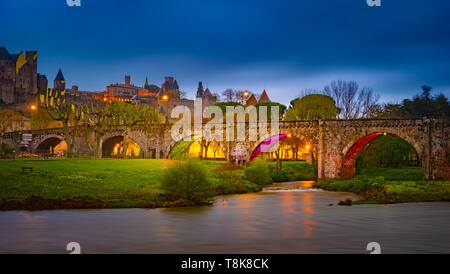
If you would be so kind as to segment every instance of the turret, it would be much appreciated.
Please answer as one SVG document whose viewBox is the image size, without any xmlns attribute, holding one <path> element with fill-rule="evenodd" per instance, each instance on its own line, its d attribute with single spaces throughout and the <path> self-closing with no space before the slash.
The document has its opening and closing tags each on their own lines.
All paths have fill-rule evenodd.
<svg viewBox="0 0 450 274">
<path fill-rule="evenodd" d="M 202 97 L 204 93 L 204 91 L 203 87 L 202 82 L 199 82 L 198 85 L 198 87 L 196 95 L 197 98 Z"/>
<path fill-rule="evenodd" d="M 59 70 L 56 77 L 54 81 L 54 89 L 61 91 L 65 90 L 65 80 L 61 70 L 60 68 Z"/>
</svg>

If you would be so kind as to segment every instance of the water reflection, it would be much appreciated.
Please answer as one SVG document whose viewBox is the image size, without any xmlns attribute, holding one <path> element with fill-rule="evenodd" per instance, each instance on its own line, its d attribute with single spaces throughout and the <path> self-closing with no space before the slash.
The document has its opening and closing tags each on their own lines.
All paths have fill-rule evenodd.
<svg viewBox="0 0 450 274">
<path fill-rule="evenodd" d="M 384 253 L 450 253 L 450 223 L 450 203 L 429 203 L 386 205 L 362 205 L 349 207 L 327 206 L 352 195 L 347 193 L 336 193 L 311 189 L 309 184 L 297 182 L 289 184 L 280 184 L 267 187 L 264 192 L 258 193 L 218 197 L 215 206 L 155 209 L 68 210 L 31 212 L 18 211 L 0 212 L 0 253 L 66 253 L 65 245 L 71 241 L 79 242 L 84 253 L 312 253 L 366 253 L 365 247 L 368 242 L 376 241 L 380 243 Z"/>
</svg>

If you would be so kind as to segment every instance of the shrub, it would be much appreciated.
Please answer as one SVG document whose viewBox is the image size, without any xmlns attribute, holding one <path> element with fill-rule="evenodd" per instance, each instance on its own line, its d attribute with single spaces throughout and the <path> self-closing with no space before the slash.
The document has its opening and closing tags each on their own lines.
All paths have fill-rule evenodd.
<svg viewBox="0 0 450 274">
<path fill-rule="evenodd" d="M 211 173 L 210 177 L 213 183 L 215 190 L 215 195 L 221 195 L 241 193 L 257 192 L 261 190 L 260 186 L 250 182 L 244 178 L 244 173 L 241 167 L 231 163 L 227 163 L 214 169 Z"/>
<path fill-rule="evenodd" d="M 271 177 L 273 182 L 285 182 L 292 181 L 309 180 L 314 179 L 314 175 L 313 171 L 312 164 L 304 162 L 292 161 L 284 161 L 282 165 L 282 169 L 277 171 L 276 168 L 276 163 L 272 162 L 270 164 Z"/>
<path fill-rule="evenodd" d="M 262 186 L 272 183 L 272 181 L 269 163 L 264 160 L 260 159 L 257 159 L 252 162 L 252 164 L 245 169 L 245 176 L 247 180 L 255 184 Z"/>
<path fill-rule="evenodd" d="M 196 203 L 204 202 L 213 197 L 214 195 L 213 184 L 207 179 L 207 172 L 204 166 L 200 162 L 193 160 L 187 160 L 189 161 L 175 163 L 168 168 L 161 178 L 162 189 L 174 200 L 181 199 Z"/>
<path fill-rule="evenodd" d="M 4 143 L 2 143 L 1 146 L 1 150 L 6 154 L 10 154 L 14 153 L 15 149 L 14 147 L 10 147 L 10 146 Z"/>
</svg>

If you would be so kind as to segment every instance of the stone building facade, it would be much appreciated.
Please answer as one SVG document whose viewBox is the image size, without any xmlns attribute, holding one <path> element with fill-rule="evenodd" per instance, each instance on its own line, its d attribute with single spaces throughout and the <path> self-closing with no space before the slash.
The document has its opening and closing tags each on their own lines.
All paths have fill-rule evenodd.
<svg viewBox="0 0 450 274">
<path fill-rule="evenodd" d="M 0 47 L 0 107 L 22 112 L 29 113 L 32 106 L 38 105 L 38 93 L 46 90 L 48 82 L 45 75 L 40 75 L 37 71 L 38 54 L 37 51 L 29 51 L 12 54 L 9 53 L 5 47 Z"/>
</svg>

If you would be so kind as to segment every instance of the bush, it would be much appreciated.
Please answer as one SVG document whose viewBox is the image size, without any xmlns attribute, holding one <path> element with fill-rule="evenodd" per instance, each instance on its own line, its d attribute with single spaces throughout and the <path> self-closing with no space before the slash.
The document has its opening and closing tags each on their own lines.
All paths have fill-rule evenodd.
<svg viewBox="0 0 450 274">
<path fill-rule="evenodd" d="M 257 159 L 252 162 L 252 164 L 245 169 L 245 176 L 247 180 L 255 184 L 262 186 L 272 183 L 272 181 L 270 169 L 270 164 L 266 161 L 261 159 Z"/>
<path fill-rule="evenodd" d="M 294 181 L 309 180 L 313 180 L 314 176 L 312 164 L 304 162 L 294 161 L 284 161 L 282 164 L 282 169 L 277 171 L 275 162 L 270 162 L 271 172 L 271 177 L 273 182 L 285 182 Z"/>
<path fill-rule="evenodd" d="M 187 160 L 189 161 L 175 163 L 168 168 L 161 178 L 162 189 L 174 200 L 182 199 L 188 201 L 196 203 L 204 202 L 213 197 L 214 195 L 214 191 L 212 183 L 207 179 L 207 172 L 204 166 L 200 162 L 193 160 Z"/>
<path fill-rule="evenodd" d="M 1 146 L 2 153 L 3 152 L 6 154 L 10 154 L 14 153 L 15 149 L 14 147 L 10 147 L 10 146 L 4 143 L 2 143 Z"/>
<path fill-rule="evenodd" d="M 255 184 L 250 182 L 244 178 L 245 176 L 243 171 L 241 167 L 231 163 L 227 163 L 225 164 L 213 169 L 210 174 L 210 178 L 213 182 L 214 187 L 216 195 L 221 195 L 243 193 L 257 192 L 261 190 L 261 186 Z M 201 163 L 205 165 L 205 161 Z"/>
</svg>

